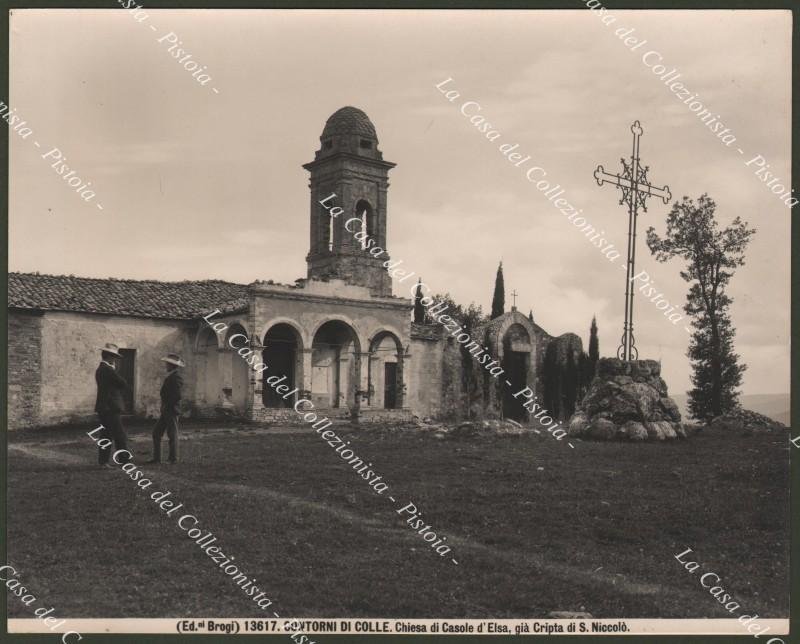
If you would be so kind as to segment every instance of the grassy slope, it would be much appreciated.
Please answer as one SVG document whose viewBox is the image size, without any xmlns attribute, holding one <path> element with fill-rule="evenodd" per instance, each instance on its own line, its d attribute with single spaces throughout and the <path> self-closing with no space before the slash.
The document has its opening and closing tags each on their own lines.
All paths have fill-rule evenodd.
<svg viewBox="0 0 800 644">
<path fill-rule="evenodd" d="M 715 571 L 746 613 L 775 618 L 788 615 L 788 441 L 782 436 L 738 437 L 707 431 L 689 441 L 666 444 L 577 443 L 574 450 L 548 436 L 476 441 L 442 441 L 414 432 L 371 431 L 347 434 L 358 454 L 372 461 L 399 502 L 413 501 L 438 533 L 452 539 L 458 566 L 439 556 L 409 530 L 389 500 L 376 495 L 320 438 L 311 434 L 255 435 L 233 431 L 184 442 L 179 466 L 151 468 L 154 484 L 148 491 L 169 489 L 250 575 L 256 577 L 280 613 L 308 616 L 542 617 L 552 610 L 585 610 L 599 617 L 729 617 L 699 583 L 701 572 Z M 95 451 L 84 434 L 24 433 L 9 440 L 65 455 L 71 462 L 46 461 L 10 450 L 8 556 L 35 594 L 64 617 L 144 617 L 264 615 L 167 516 L 119 469 L 105 472 L 94 468 Z M 704 567 L 697 575 L 688 574 L 672 556 L 691 547 Z M 328 506 L 329 512 L 260 493 L 269 489 Z M 623 583 L 627 580 L 662 587 L 657 592 L 640 594 Z M 28 616 L 26 607 L 9 597 L 11 616 Z M 146 454 L 144 442 L 134 445 Z"/>
</svg>

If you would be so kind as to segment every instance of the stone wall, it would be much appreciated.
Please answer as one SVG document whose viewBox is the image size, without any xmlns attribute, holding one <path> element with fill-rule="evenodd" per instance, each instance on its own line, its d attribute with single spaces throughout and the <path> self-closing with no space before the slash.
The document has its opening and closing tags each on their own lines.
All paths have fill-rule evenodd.
<svg viewBox="0 0 800 644">
<path fill-rule="evenodd" d="M 409 371 L 406 376 L 408 405 L 414 414 L 421 418 L 430 417 L 438 417 L 441 412 L 442 404 L 441 392 L 442 388 L 443 366 L 442 354 L 443 350 L 441 328 L 435 325 L 420 325 L 412 323 L 410 333 L 410 358 L 407 364 Z"/>
<path fill-rule="evenodd" d="M 8 324 L 8 429 L 22 428 L 36 425 L 40 416 L 41 394 L 41 328 L 43 319 L 41 314 L 18 311 L 9 311 Z"/>
<path fill-rule="evenodd" d="M 464 356 L 460 345 L 437 324 L 411 324 L 411 379 L 409 383 L 409 405 L 412 413 L 420 418 L 428 417 L 455 420 L 471 417 L 481 413 L 482 403 L 477 402 L 475 392 L 480 389 L 474 377 L 483 369 L 468 356 Z"/>
<path fill-rule="evenodd" d="M 157 416 L 160 410 L 160 388 L 166 373 L 164 363 L 159 359 L 169 352 L 181 354 L 187 364 L 183 377 L 186 384 L 184 396 L 189 406 L 194 397 L 195 368 L 194 354 L 191 350 L 195 326 L 189 323 L 104 315 L 63 312 L 46 312 L 41 321 L 41 369 L 36 373 L 41 383 L 40 411 L 34 424 L 46 425 L 70 422 L 93 422 L 96 396 L 96 385 L 94 374 L 100 360 L 100 348 L 107 342 L 116 343 L 122 349 L 136 349 L 134 393 L 134 411 L 136 415 L 152 417 Z"/>
</svg>

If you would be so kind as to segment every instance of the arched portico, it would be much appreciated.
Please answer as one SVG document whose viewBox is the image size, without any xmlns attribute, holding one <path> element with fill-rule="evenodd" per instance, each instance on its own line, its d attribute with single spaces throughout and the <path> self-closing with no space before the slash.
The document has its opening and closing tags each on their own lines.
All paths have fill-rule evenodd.
<svg viewBox="0 0 800 644">
<path fill-rule="evenodd" d="M 286 399 L 276 391 L 276 388 L 267 382 L 268 378 L 277 377 L 282 385 L 286 385 L 290 391 L 303 384 L 304 376 L 303 352 L 304 346 L 302 336 L 294 326 L 285 322 L 279 322 L 270 327 L 264 335 L 263 363 L 269 367 L 263 372 L 262 399 L 264 407 L 271 408 L 278 408 L 291 407 L 297 398 L 295 394 Z"/>
<path fill-rule="evenodd" d="M 330 319 L 319 325 L 313 335 L 311 352 L 310 396 L 315 408 L 341 408 L 346 407 L 352 410 L 358 407 L 356 396 L 359 391 L 360 373 L 360 358 L 361 344 L 354 327 L 340 319 Z"/>
</svg>

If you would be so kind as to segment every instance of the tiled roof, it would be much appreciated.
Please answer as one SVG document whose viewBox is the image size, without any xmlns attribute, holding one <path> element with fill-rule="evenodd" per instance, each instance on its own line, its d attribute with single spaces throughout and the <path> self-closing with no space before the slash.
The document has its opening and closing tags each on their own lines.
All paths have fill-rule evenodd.
<svg viewBox="0 0 800 644">
<path fill-rule="evenodd" d="M 103 279 L 68 276 L 57 276 L 34 273 L 10 273 L 8 279 L 8 308 L 81 312 L 165 319 L 192 319 L 199 318 L 218 309 L 224 314 L 246 309 L 248 305 L 248 286 L 217 280 L 171 282 L 130 280 L 109 278 Z"/>
</svg>

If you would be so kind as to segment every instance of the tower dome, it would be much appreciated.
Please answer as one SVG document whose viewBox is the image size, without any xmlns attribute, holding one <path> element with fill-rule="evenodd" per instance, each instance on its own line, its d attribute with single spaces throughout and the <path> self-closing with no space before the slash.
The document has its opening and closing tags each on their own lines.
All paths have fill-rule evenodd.
<svg viewBox="0 0 800 644">
<path fill-rule="evenodd" d="M 351 106 L 347 106 L 339 109 L 330 116 L 327 120 L 321 138 L 323 139 L 339 135 L 358 135 L 373 139 L 377 141 L 377 135 L 374 126 L 365 112 L 357 108 Z"/>
<path fill-rule="evenodd" d="M 332 156 L 338 153 L 347 153 L 382 161 L 382 154 L 378 149 L 378 140 L 375 127 L 365 112 L 352 106 L 347 106 L 339 109 L 330 116 L 327 120 L 320 138 L 321 145 L 315 156 L 315 160 Z"/>
</svg>

